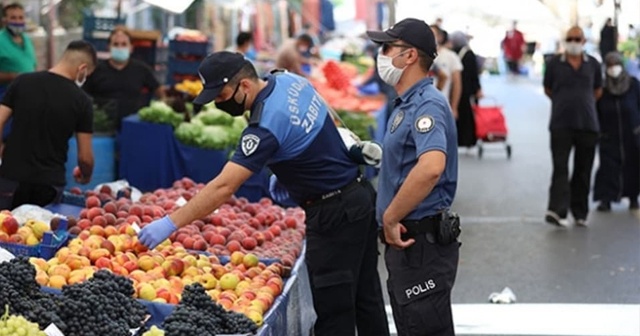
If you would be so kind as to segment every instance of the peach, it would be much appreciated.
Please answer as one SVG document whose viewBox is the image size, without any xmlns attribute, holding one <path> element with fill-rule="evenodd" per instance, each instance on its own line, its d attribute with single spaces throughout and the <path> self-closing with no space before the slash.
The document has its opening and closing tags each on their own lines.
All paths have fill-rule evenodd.
<svg viewBox="0 0 640 336">
<path fill-rule="evenodd" d="M 257 242 L 255 238 L 251 237 L 247 237 L 242 240 L 242 246 L 247 250 L 252 250 L 256 248 L 257 244 Z"/>
<path fill-rule="evenodd" d="M 94 265 L 97 260 L 103 257 L 108 259 L 111 255 L 111 254 L 108 249 L 101 248 L 97 248 L 99 249 L 92 250 L 89 255 L 89 258 Z"/>
<path fill-rule="evenodd" d="M 231 264 L 235 265 L 239 265 L 243 263 L 243 259 L 245 255 L 245 254 L 239 251 L 236 251 L 231 254 L 230 259 Z"/>
<path fill-rule="evenodd" d="M 87 219 L 91 221 L 93 221 L 96 217 L 101 216 L 104 214 L 104 210 L 101 208 L 92 208 L 87 211 Z"/>
<path fill-rule="evenodd" d="M 4 219 L 0 225 L 0 229 L 8 235 L 10 236 L 16 233 L 19 229 L 19 224 L 16 219 L 11 216 L 9 216 L 5 218 Z"/>
<path fill-rule="evenodd" d="M 64 264 L 59 264 L 54 266 L 53 266 L 48 269 L 48 275 L 51 277 L 56 275 L 61 276 L 66 279 L 69 275 L 71 271 L 71 269 L 68 265 Z"/>
<path fill-rule="evenodd" d="M 201 239 L 197 239 L 193 245 L 193 249 L 200 251 L 205 251 L 208 247 L 208 246 L 207 242 Z"/>
<path fill-rule="evenodd" d="M 158 264 L 156 260 L 149 256 L 143 256 L 139 258 L 138 262 L 138 266 L 141 270 L 145 271 L 149 271 L 155 268 Z"/>
<path fill-rule="evenodd" d="M 103 227 L 98 225 L 92 225 L 89 230 L 90 234 L 92 235 L 105 236 L 105 231 Z"/>
<path fill-rule="evenodd" d="M 113 269 L 111 260 L 107 257 L 101 257 L 97 259 L 94 264 L 95 266 L 101 269 L 108 269 L 112 270 Z"/>
<path fill-rule="evenodd" d="M 85 202 L 85 207 L 90 209 L 92 208 L 99 207 L 101 203 L 99 198 L 95 196 L 88 196 Z"/>
<path fill-rule="evenodd" d="M 100 248 L 107 249 L 105 250 L 109 251 L 109 254 L 112 255 L 114 254 L 116 250 L 115 246 L 111 241 L 107 240 L 106 240 L 101 243 Z"/>
<path fill-rule="evenodd" d="M 67 282 L 65 277 L 58 275 L 54 275 L 50 277 L 49 280 L 48 286 L 53 288 L 60 289 L 65 285 L 67 285 Z"/>
<path fill-rule="evenodd" d="M 185 264 L 182 260 L 178 259 L 175 259 L 170 261 L 168 260 L 164 261 L 162 265 L 165 270 L 169 276 L 177 276 L 181 275 L 184 270 L 185 266 Z"/>
<path fill-rule="evenodd" d="M 130 273 L 134 271 L 139 269 L 137 263 L 133 261 L 126 261 L 122 266 Z"/>
<path fill-rule="evenodd" d="M 49 277 L 46 272 L 47 271 L 39 270 L 38 270 L 36 274 L 35 279 L 38 284 L 42 286 L 47 286 L 47 285 L 49 281 Z"/>
<path fill-rule="evenodd" d="M 92 223 L 89 219 L 83 219 L 79 220 L 76 226 L 82 230 L 87 230 L 91 227 Z"/>
<path fill-rule="evenodd" d="M 92 219 L 92 225 L 96 225 L 99 226 L 104 227 L 107 225 L 107 221 L 105 217 L 101 215 L 98 215 Z"/>
<path fill-rule="evenodd" d="M 104 211 L 107 213 L 113 214 L 114 215 L 117 213 L 118 209 L 117 205 L 116 203 L 111 201 L 112 202 L 107 202 L 103 207 Z"/>
<path fill-rule="evenodd" d="M 249 253 L 245 255 L 244 256 L 242 262 L 247 269 L 254 267 L 258 265 L 259 261 L 258 257 L 255 254 Z"/>
<path fill-rule="evenodd" d="M 226 246 L 228 251 L 232 253 L 238 251 L 240 251 L 242 247 L 240 243 L 236 240 L 229 240 Z"/>
</svg>

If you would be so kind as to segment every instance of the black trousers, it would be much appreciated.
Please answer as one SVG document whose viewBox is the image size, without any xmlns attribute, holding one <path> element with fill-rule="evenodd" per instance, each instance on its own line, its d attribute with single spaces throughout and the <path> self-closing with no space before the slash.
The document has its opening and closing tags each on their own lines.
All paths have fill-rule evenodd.
<svg viewBox="0 0 640 336">
<path fill-rule="evenodd" d="M 548 210 L 552 211 L 565 219 L 570 209 L 574 218 L 586 220 L 589 210 L 588 204 L 591 180 L 591 175 L 598 137 L 597 133 L 589 131 L 565 130 L 552 130 L 551 135 L 551 148 L 553 164 L 553 172 L 549 195 Z M 570 179 L 568 164 L 570 154 L 573 149 L 574 157 L 573 172 Z"/>
<path fill-rule="evenodd" d="M 7 209 L 12 210 L 24 204 L 29 204 L 43 206 L 59 201 L 59 200 L 62 195 L 63 188 L 45 184 L 22 182 L 17 182 L 0 177 L 0 209 Z"/>
<path fill-rule="evenodd" d="M 456 242 L 443 246 L 429 241 L 426 233 L 414 237 L 415 243 L 406 249 L 400 250 L 387 245 L 385 252 L 385 260 L 389 275 L 387 286 L 398 336 L 455 336 L 451 305 L 451 294 L 457 271 L 460 243 Z"/>
<path fill-rule="evenodd" d="M 364 181 L 357 186 L 342 194 L 306 207 L 307 225 L 307 242 L 306 263 L 308 267 L 315 311 L 318 317 L 314 329 L 315 336 L 355 336 L 356 328 L 359 335 L 388 336 L 389 332 L 379 275 L 377 271 L 378 252 L 377 247 L 377 224 L 375 218 L 375 192 L 369 182 Z"/>
</svg>

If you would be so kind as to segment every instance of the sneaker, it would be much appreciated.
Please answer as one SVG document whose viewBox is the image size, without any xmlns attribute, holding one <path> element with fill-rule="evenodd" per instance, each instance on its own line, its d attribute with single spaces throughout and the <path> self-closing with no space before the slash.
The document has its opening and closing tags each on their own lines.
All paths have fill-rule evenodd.
<svg viewBox="0 0 640 336">
<path fill-rule="evenodd" d="M 631 199 L 630 202 L 629 209 L 633 211 L 634 210 L 638 210 L 640 206 L 639 207 L 639 203 L 637 199 Z"/>
<path fill-rule="evenodd" d="M 579 227 L 588 227 L 588 224 L 586 220 L 584 219 L 576 219 L 575 221 L 575 225 Z"/>
<path fill-rule="evenodd" d="M 597 211 L 602 212 L 610 212 L 611 210 L 611 204 L 612 203 L 603 201 L 597 207 Z"/>
<path fill-rule="evenodd" d="M 561 227 L 567 227 L 569 226 L 569 222 L 566 218 L 562 218 L 556 213 L 552 211 L 547 211 L 546 215 L 545 216 L 545 221 L 550 224 Z"/>
</svg>

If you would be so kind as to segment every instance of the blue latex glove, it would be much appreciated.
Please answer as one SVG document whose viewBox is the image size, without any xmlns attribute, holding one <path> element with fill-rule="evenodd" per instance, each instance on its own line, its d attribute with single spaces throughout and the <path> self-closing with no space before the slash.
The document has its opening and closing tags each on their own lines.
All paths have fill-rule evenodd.
<svg viewBox="0 0 640 336">
<path fill-rule="evenodd" d="M 278 181 L 276 176 L 271 174 L 269 186 L 269 191 L 272 198 L 274 200 L 279 203 L 283 203 L 287 201 L 290 197 L 288 192 Z"/>
<path fill-rule="evenodd" d="M 143 228 L 138 234 L 139 241 L 151 250 L 168 238 L 177 228 L 176 226 L 169 217 L 170 216 L 166 216 L 161 219 L 154 221 Z"/>
</svg>

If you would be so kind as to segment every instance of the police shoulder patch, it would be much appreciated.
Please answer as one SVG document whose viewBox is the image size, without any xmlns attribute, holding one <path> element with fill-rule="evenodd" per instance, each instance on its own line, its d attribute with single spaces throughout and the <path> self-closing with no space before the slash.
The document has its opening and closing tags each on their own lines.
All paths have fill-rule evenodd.
<svg viewBox="0 0 640 336">
<path fill-rule="evenodd" d="M 260 141 L 259 137 L 253 134 L 247 134 L 242 137 L 241 142 L 241 149 L 245 156 L 249 156 L 253 154 L 257 149 L 259 145 Z"/>
<path fill-rule="evenodd" d="M 416 121 L 415 126 L 418 132 L 423 133 L 424 133 L 428 132 L 434 128 L 435 124 L 435 122 L 432 116 L 428 115 L 424 115 L 419 117 Z"/>
</svg>

